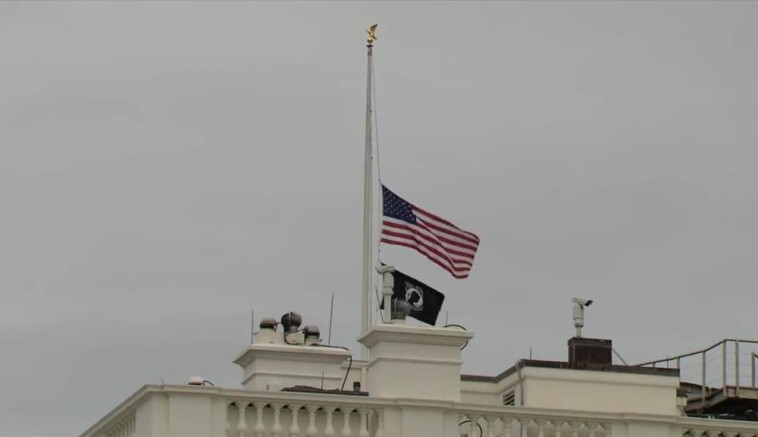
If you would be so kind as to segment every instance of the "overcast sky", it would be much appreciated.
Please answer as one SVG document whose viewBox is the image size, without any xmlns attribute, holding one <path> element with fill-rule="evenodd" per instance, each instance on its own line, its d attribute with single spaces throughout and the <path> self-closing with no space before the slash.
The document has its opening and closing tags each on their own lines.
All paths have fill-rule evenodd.
<svg viewBox="0 0 758 437">
<path fill-rule="evenodd" d="M 380 23 L 375 66 L 383 181 L 401 196 L 478 234 L 482 241 L 470 279 L 459 281 L 407 248 L 383 248 L 383 259 L 439 288 L 447 297 L 443 313 L 477 334 L 464 353 L 466 373 L 496 374 L 532 353 L 536 359 L 566 359 L 566 340 L 573 334 L 570 297 L 583 296 L 597 300 L 587 312 L 586 336 L 609 338 L 628 361 L 639 362 L 702 348 L 725 337 L 755 338 L 758 272 L 758 133 L 758 3 L 546 3 L 157 3 L 1 3 L 0 13 L 0 437 L 77 435 L 145 383 L 184 383 L 189 375 L 203 375 L 220 386 L 239 387 L 242 372 L 231 361 L 248 343 L 251 307 L 259 318 L 294 310 L 327 331 L 330 294 L 335 293 L 334 342 L 358 349 L 365 87 L 365 27 Z"/>
</svg>

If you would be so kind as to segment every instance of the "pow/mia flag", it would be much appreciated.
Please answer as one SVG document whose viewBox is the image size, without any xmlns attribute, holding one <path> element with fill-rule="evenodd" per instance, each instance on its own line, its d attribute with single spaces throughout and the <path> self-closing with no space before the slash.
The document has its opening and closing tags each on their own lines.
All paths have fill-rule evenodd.
<svg viewBox="0 0 758 437">
<path fill-rule="evenodd" d="M 411 307 L 411 311 L 410 316 L 420 321 L 431 325 L 435 325 L 445 297 L 442 293 L 436 290 L 420 281 L 405 274 L 399 271 L 395 270 L 392 274 L 394 278 L 393 299 L 403 300 L 409 303 Z"/>
</svg>

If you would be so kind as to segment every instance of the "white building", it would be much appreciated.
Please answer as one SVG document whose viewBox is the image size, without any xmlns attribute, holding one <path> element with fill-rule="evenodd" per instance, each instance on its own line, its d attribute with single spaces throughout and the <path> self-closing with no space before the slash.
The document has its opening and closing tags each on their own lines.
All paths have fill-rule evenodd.
<svg viewBox="0 0 758 437">
<path fill-rule="evenodd" d="M 758 436 L 758 421 L 724 419 L 716 413 L 729 411 L 750 414 L 756 400 L 754 354 L 750 352 L 751 383 L 740 384 L 748 375 L 727 382 L 727 347 L 731 340 L 689 355 L 665 360 L 677 364 L 689 358 L 705 363 L 705 353 L 722 351 L 723 355 L 723 386 L 718 388 L 680 382 L 679 369 L 618 365 L 611 364 L 611 341 L 575 337 L 569 340 L 569 362 L 521 360 L 498 376 L 461 375 L 461 347 L 473 338 L 473 333 L 456 328 L 410 326 L 400 321 L 376 326 L 358 340 L 369 350 L 368 361 L 353 360 L 347 350 L 319 345 L 317 331 L 310 327 L 298 332 L 299 321 L 288 312 L 279 324 L 273 319 L 264 320 L 252 343 L 234 361 L 244 370 L 241 389 L 203 386 L 202 378 L 187 385 L 145 385 L 81 435 L 85 437 L 283 437 L 328 436 L 397 437 L 526 436 L 530 437 L 719 436 Z M 735 343 L 735 370 L 739 372 L 739 342 Z M 688 415 L 696 412 L 704 412 L 699 418 Z"/>
</svg>

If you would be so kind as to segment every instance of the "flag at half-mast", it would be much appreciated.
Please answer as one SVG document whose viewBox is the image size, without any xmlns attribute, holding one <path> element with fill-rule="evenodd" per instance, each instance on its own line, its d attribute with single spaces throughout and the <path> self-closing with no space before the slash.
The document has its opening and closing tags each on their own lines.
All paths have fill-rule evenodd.
<svg viewBox="0 0 758 437">
<path fill-rule="evenodd" d="M 434 214 L 430 213 L 403 199 L 382 184 L 383 200 L 383 220 L 381 236 L 381 242 L 388 244 L 403 246 L 414 249 L 447 271 L 456 278 L 462 279 L 468 277 L 473 264 L 480 239 L 474 234 L 459 228 L 450 222 Z"/>
</svg>

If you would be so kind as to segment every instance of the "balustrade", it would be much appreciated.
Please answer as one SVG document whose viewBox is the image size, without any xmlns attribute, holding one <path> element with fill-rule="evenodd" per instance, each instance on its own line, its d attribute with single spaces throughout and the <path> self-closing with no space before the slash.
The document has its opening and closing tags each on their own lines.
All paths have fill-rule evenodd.
<svg viewBox="0 0 758 437">
<path fill-rule="evenodd" d="M 131 437 L 135 436 L 136 432 L 136 416 L 133 411 L 127 414 L 123 418 L 119 420 L 105 432 L 105 436 L 112 437 Z"/>
<path fill-rule="evenodd" d="M 145 410 L 151 412 L 144 416 L 140 415 L 139 401 L 122 409 L 92 430 L 85 433 L 82 437 L 137 437 L 137 424 L 142 429 L 160 429 L 173 426 L 167 415 L 154 415 L 155 411 L 172 405 L 171 394 L 176 393 L 188 400 L 190 396 L 211 396 L 213 411 L 226 421 L 215 422 L 213 437 L 419 437 L 397 434 L 415 419 L 410 412 L 419 409 L 418 400 L 409 404 L 410 411 L 406 413 L 404 401 L 352 396 L 343 396 L 291 393 L 245 392 L 241 390 L 199 390 L 180 387 L 175 389 L 154 388 L 162 395 L 158 402 Z M 445 430 L 445 434 L 469 437 L 615 437 L 639 435 L 640 430 L 656 430 L 656 435 L 691 437 L 758 437 L 758 423 L 679 416 L 651 416 L 647 415 L 580 412 L 519 407 L 436 402 L 430 402 L 428 408 L 441 410 L 446 423 L 455 422 L 458 430 Z M 142 424 L 141 419 L 161 424 L 156 428 L 149 422 Z M 198 431 L 194 436 L 208 435 Z"/>
<path fill-rule="evenodd" d="M 345 402 L 330 404 L 307 404 L 301 401 L 295 402 L 272 402 L 258 401 L 252 402 L 241 399 L 228 399 L 227 404 L 227 420 L 225 428 L 227 437 L 354 437 L 383 437 L 382 410 L 377 408 L 362 407 Z M 254 414 L 248 414 L 249 407 L 255 410 Z"/>
<path fill-rule="evenodd" d="M 492 437 L 610 437 L 610 428 L 609 424 L 593 420 L 567 420 L 544 417 L 521 416 L 511 410 L 506 413 L 494 414 L 490 411 L 485 417 L 472 413 L 460 414 L 459 421 L 462 425 L 460 430 L 462 436 L 475 437 L 483 436 Z"/>
<path fill-rule="evenodd" d="M 558 412 L 551 418 L 549 412 L 515 407 L 509 407 L 498 413 L 490 410 L 479 412 L 471 411 L 459 412 L 459 436 L 464 437 L 611 437 L 614 426 L 622 430 L 643 422 L 619 415 L 605 414 L 588 414 L 587 418 L 563 416 Z M 656 425 L 666 430 L 680 428 L 682 433 L 670 434 L 685 437 L 758 437 L 758 425 L 754 422 L 740 422 L 673 416 L 669 422 L 664 418 L 658 418 L 653 421 L 643 421 L 647 425 Z M 621 435 L 633 435 L 626 431 Z"/>
</svg>

